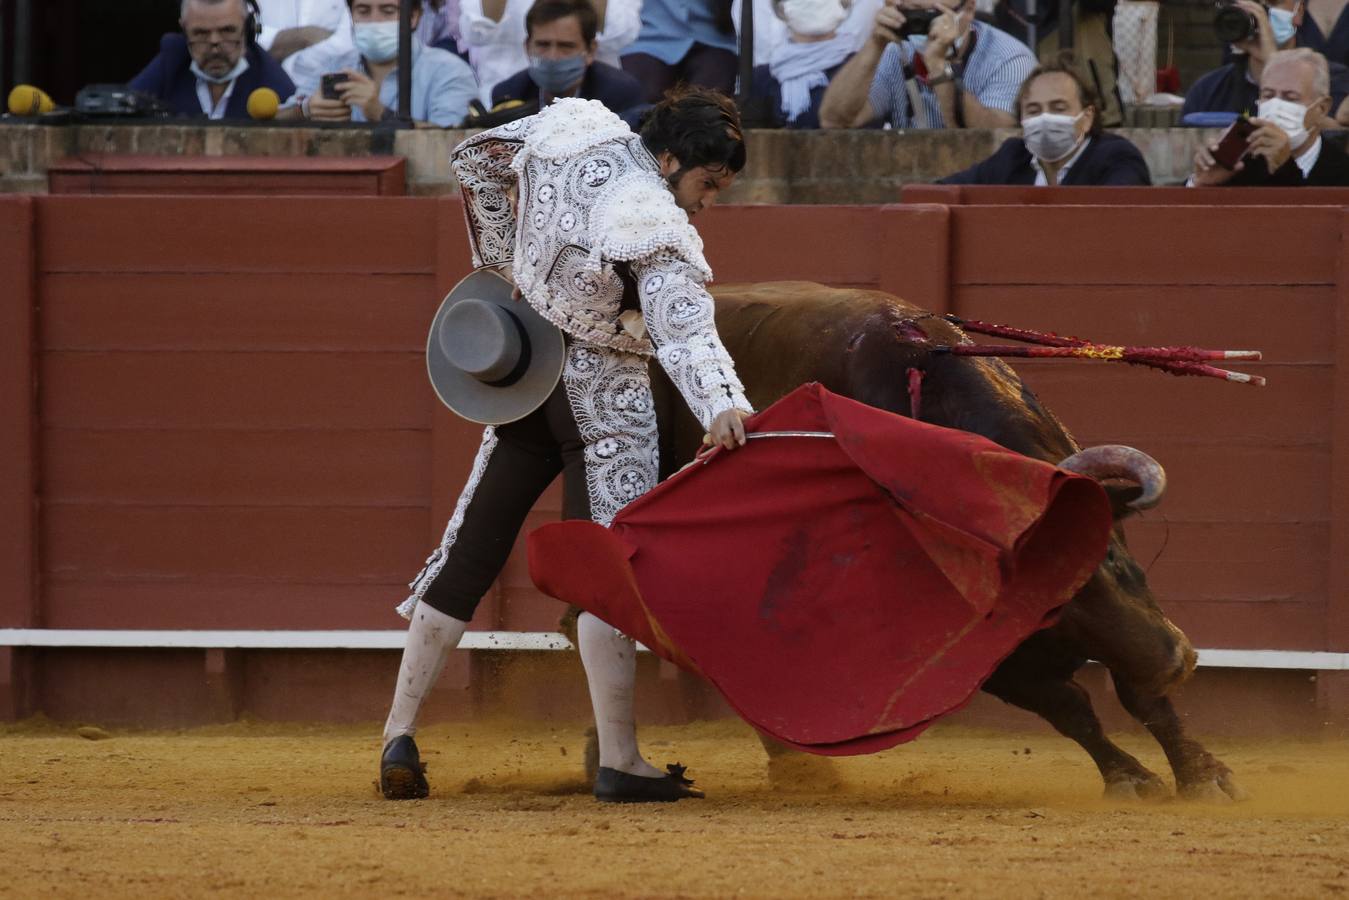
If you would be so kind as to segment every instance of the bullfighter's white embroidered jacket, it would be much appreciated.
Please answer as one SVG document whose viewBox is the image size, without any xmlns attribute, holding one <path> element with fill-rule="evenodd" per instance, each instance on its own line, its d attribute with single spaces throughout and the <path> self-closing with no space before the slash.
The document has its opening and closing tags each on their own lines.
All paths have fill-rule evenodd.
<svg viewBox="0 0 1349 900">
<path fill-rule="evenodd" d="M 514 281 L 533 308 L 568 334 L 588 343 L 624 353 L 655 355 L 704 427 L 727 408 L 751 409 L 732 362 L 715 329 L 713 301 L 703 285 L 712 278 L 699 237 L 662 178 L 656 160 L 623 121 L 597 101 L 563 99 L 532 116 L 474 135 L 454 149 L 451 163 L 461 187 L 475 267 L 512 266 Z M 624 287 L 616 265 L 627 264 L 635 283 L 645 329 L 628 327 L 620 318 Z"/>
</svg>

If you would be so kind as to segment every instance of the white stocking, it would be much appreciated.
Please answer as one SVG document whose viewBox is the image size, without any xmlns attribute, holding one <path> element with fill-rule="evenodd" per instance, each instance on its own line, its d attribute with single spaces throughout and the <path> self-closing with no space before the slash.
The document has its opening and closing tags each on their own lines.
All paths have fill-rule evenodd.
<svg viewBox="0 0 1349 900">
<path fill-rule="evenodd" d="M 666 774 L 651 766 L 643 759 L 638 748 L 633 708 L 636 661 L 636 648 L 634 642 L 590 613 L 581 613 L 578 622 L 579 649 L 587 677 L 595 716 L 601 766 L 644 777 L 662 777 Z"/>
<path fill-rule="evenodd" d="M 439 611 L 422 602 L 417 604 L 412 616 L 391 708 L 384 730 L 383 738 L 384 744 L 401 735 L 414 736 L 416 718 L 422 704 L 434 686 L 442 670 L 449 652 L 457 646 L 468 624 Z"/>
</svg>

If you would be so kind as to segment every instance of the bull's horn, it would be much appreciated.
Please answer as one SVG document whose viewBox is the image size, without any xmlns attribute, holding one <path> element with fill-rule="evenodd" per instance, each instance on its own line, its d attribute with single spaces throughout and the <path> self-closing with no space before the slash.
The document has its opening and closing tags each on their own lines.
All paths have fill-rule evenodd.
<svg viewBox="0 0 1349 900">
<path fill-rule="evenodd" d="M 1058 464 L 1060 468 L 1100 480 L 1108 478 L 1122 478 L 1137 482 L 1142 488 L 1142 494 L 1127 505 L 1132 509 L 1143 510 L 1157 506 L 1166 490 L 1166 477 L 1163 467 L 1148 455 L 1134 448 L 1122 445 L 1102 445 L 1085 449 L 1068 457 Z"/>
</svg>

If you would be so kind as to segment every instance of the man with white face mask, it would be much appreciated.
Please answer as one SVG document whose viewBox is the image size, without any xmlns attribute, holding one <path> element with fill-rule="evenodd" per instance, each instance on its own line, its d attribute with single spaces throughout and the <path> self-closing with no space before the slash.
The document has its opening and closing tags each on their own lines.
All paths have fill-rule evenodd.
<svg viewBox="0 0 1349 900">
<path fill-rule="evenodd" d="M 1103 131 L 1100 122 L 1098 99 L 1068 57 L 1036 67 L 1023 85 L 1016 101 L 1023 130 L 1022 138 L 1009 138 L 991 157 L 967 169 L 942 179 L 940 183 L 1055 186 L 1060 185 L 1122 186 L 1151 184 L 1149 170 L 1139 150 L 1128 139 Z"/>
<path fill-rule="evenodd" d="M 295 114 L 321 122 L 378 122 L 396 118 L 398 107 L 398 58 L 400 1 L 411 4 L 411 28 L 416 31 L 421 17 L 422 0 L 348 0 L 352 17 L 352 44 L 345 47 L 329 40 L 292 55 L 288 61 L 295 78 L 298 95 L 303 98 Z M 416 124 L 443 127 L 457 127 L 467 115 L 469 102 L 477 96 L 478 85 L 468 64 L 450 52 L 425 45 L 414 34 L 412 42 L 412 81 L 411 116 Z M 325 97 L 322 87 L 323 75 L 338 76 L 334 97 Z"/>
<path fill-rule="evenodd" d="M 800 129 L 820 127 L 818 113 L 827 85 L 857 49 L 856 36 L 838 31 L 852 7 L 852 0 L 773 0 L 773 12 L 788 28 L 788 38 L 773 48 L 767 65 L 755 66 L 750 96 L 765 99 L 771 127 Z"/>
<path fill-rule="evenodd" d="M 1275 53 L 1265 65 L 1260 86 L 1259 116 L 1250 120 L 1256 127 L 1241 158 L 1229 169 L 1215 161 L 1218 143 L 1198 149 L 1195 159 L 1195 172 L 1188 184 L 1195 186 L 1318 186 L 1349 185 L 1349 158 L 1342 151 L 1321 141 L 1321 124 L 1330 105 L 1328 66 L 1323 56 L 1308 49 L 1294 49 Z"/>
<path fill-rule="evenodd" d="M 271 88 L 283 102 L 295 92 L 295 87 L 280 65 L 258 46 L 248 32 L 249 15 L 243 0 L 182 0 L 180 11 L 181 34 L 165 34 L 161 41 L 159 54 L 128 84 L 131 88 L 148 92 L 160 98 L 178 115 L 213 119 L 248 118 L 247 101 L 252 92 L 260 88 Z"/>
<path fill-rule="evenodd" d="M 1249 37 L 1231 44 L 1235 55 L 1231 62 L 1201 76 L 1188 91 L 1182 111 L 1182 124 L 1203 124 L 1201 120 L 1184 121 L 1191 114 L 1221 112 L 1256 115 L 1260 82 L 1265 66 L 1276 52 L 1297 47 L 1297 28 L 1306 15 L 1303 0 L 1279 0 L 1268 7 L 1254 0 L 1235 0 L 1230 9 L 1245 13 L 1256 25 Z M 1331 105 L 1328 117 L 1322 124 L 1322 128 L 1336 128 L 1335 119 L 1349 124 L 1349 67 L 1336 63 L 1329 63 Z"/>
</svg>

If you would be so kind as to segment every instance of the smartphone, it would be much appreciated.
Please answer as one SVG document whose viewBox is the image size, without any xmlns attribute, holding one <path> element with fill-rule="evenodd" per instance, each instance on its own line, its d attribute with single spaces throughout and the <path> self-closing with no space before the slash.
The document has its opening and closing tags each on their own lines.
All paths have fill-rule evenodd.
<svg viewBox="0 0 1349 900">
<path fill-rule="evenodd" d="M 340 86 L 346 82 L 348 78 L 345 73 L 329 73 L 321 75 L 321 94 L 324 99 L 333 100 L 340 100 L 341 98 L 339 91 Z"/>
<path fill-rule="evenodd" d="M 1249 118 L 1242 116 L 1235 120 L 1220 139 L 1212 154 L 1217 164 L 1228 170 L 1233 170 L 1247 149 L 1251 134 L 1256 130 Z"/>
</svg>

